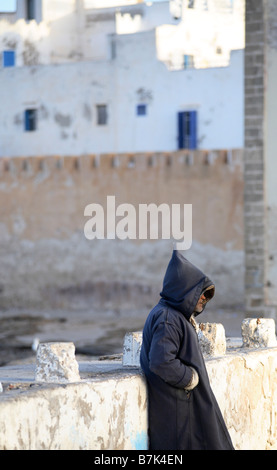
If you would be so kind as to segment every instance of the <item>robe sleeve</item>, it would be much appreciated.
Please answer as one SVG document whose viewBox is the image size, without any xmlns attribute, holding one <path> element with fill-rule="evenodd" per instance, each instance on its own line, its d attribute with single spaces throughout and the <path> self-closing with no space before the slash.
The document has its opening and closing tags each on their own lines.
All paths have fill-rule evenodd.
<svg viewBox="0 0 277 470">
<path fill-rule="evenodd" d="M 177 357 L 180 346 L 181 336 L 182 334 L 172 323 L 164 322 L 159 324 L 153 335 L 149 355 L 149 366 L 151 371 L 157 375 L 167 383 L 178 388 L 183 388 L 187 386 L 192 377 L 192 370 L 187 366 Z"/>
</svg>

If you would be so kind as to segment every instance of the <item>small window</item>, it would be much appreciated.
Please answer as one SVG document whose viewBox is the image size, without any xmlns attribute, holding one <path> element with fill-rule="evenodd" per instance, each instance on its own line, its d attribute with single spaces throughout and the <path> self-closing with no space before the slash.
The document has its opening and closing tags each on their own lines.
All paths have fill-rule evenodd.
<svg viewBox="0 0 277 470">
<path fill-rule="evenodd" d="M 184 69 L 194 68 L 192 67 L 194 67 L 194 57 L 191 55 L 184 55 Z"/>
<path fill-rule="evenodd" d="M 97 124 L 100 125 L 107 125 L 108 119 L 107 109 L 107 105 L 98 105 L 96 106 L 97 112 Z"/>
<path fill-rule="evenodd" d="M 14 67 L 15 65 L 15 51 L 3 51 L 3 56 L 2 54 L 3 60 L 3 67 Z"/>
<path fill-rule="evenodd" d="M 27 20 L 31 20 L 35 19 L 35 0 L 26 0 L 26 18 Z"/>
<path fill-rule="evenodd" d="M 30 131 L 35 131 L 37 128 L 37 110 L 35 109 L 28 109 L 26 110 L 25 111 L 25 131 L 29 132 Z"/>
<path fill-rule="evenodd" d="M 194 8 L 194 0 L 188 0 L 188 8 Z"/>
<path fill-rule="evenodd" d="M 183 112 L 178 112 L 178 149 L 190 149 L 192 150 L 197 149 L 197 111 L 187 111 Z"/>
<path fill-rule="evenodd" d="M 144 104 L 141 104 L 137 105 L 137 115 L 140 116 L 145 116 L 147 113 L 147 106 Z"/>
</svg>

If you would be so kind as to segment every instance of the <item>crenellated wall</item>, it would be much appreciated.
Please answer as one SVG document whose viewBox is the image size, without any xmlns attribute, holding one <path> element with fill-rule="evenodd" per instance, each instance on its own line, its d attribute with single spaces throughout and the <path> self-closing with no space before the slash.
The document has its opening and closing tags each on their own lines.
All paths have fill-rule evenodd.
<svg viewBox="0 0 277 470">
<path fill-rule="evenodd" d="M 115 195 L 118 203 L 126 202 L 136 205 L 140 203 L 194 203 L 194 232 L 197 240 L 207 243 L 213 242 L 225 250 L 229 242 L 236 248 L 242 248 L 240 212 L 242 203 L 242 151 L 238 150 L 212 151 L 112 155 L 110 154 L 75 157 L 37 157 L 4 159 L 0 159 L 0 196 L 3 202 L 1 206 L 1 223 L 5 225 L 8 235 L 35 240 L 47 237 L 67 238 L 69 232 L 83 230 L 85 205 L 91 202 L 98 202 L 105 206 L 107 195 Z M 222 220 L 214 231 L 214 219 Z M 213 212 L 204 217 L 202 215 L 207 208 Z M 196 221 L 200 215 L 202 219 L 201 224 Z"/>
<path fill-rule="evenodd" d="M 124 292 L 138 290 L 132 300 L 134 306 L 139 298 L 142 303 L 141 292 L 145 290 L 148 304 L 156 299 L 173 246 L 172 240 L 97 240 L 87 240 L 84 235 L 84 226 L 88 218 L 84 216 L 84 208 L 91 203 L 100 203 L 106 212 L 107 196 L 114 195 L 116 204 L 130 203 L 137 209 L 139 204 L 192 204 L 192 232 L 193 239 L 192 248 L 187 254 L 191 259 L 209 272 L 219 284 L 218 301 L 234 305 L 233 288 L 236 293 L 235 303 L 239 304 L 243 297 L 243 265 L 242 258 L 243 236 L 243 199 L 242 150 L 223 150 L 211 152 L 202 151 L 165 153 L 107 155 L 88 155 L 77 157 L 50 157 L 4 158 L 0 160 L 0 243 L 1 256 L 0 279 L 0 307 L 26 306 L 70 308 L 76 298 L 86 304 L 86 295 L 94 294 L 102 306 L 108 291 L 119 291 L 115 287 L 124 285 Z M 234 268 L 237 273 L 236 279 L 231 280 Z M 228 283 L 228 292 L 224 288 Z"/>
<path fill-rule="evenodd" d="M 233 288 L 236 293 L 235 303 L 239 304 L 242 299 L 243 265 L 243 203 L 242 150 L 232 150 L 137 154 L 118 154 L 87 155 L 76 157 L 50 157 L 6 158 L 0 159 L 0 236 L 1 242 L 0 307 L 32 305 L 70 306 L 67 295 L 77 291 L 90 292 L 99 282 L 106 283 L 108 289 L 113 285 L 140 286 L 152 290 L 156 298 L 173 246 L 172 240 L 106 240 L 87 240 L 84 235 L 84 226 L 88 218 L 84 216 L 84 209 L 88 204 L 95 203 L 101 204 L 106 214 L 107 196 L 115 196 L 115 204 L 130 203 L 137 209 L 140 204 L 192 204 L 192 247 L 187 254 L 195 262 L 215 276 L 220 285 L 218 301 L 234 304 Z M 230 283 L 234 268 L 238 275 Z M 228 287 L 228 292 L 224 291 L 224 282 Z"/>
</svg>

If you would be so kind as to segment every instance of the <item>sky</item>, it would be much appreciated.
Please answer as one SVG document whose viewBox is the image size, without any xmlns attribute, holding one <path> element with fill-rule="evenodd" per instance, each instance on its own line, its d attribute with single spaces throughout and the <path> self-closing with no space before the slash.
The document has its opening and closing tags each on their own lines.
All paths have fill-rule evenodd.
<svg viewBox="0 0 277 470">
<path fill-rule="evenodd" d="M 3 12 L 15 11 L 16 9 L 16 0 L 0 0 L 0 11 Z"/>
</svg>

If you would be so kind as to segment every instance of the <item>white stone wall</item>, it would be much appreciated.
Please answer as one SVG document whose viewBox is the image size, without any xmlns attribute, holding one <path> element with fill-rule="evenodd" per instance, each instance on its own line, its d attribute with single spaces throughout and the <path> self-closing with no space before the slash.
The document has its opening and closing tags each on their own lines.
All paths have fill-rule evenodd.
<svg viewBox="0 0 277 470">
<path fill-rule="evenodd" d="M 81 377 L 81 381 L 73 384 L 43 385 L 34 382 L 34 369 L 29 366 L 0 368 L 0 380 L 3 385 L 3 392 L 0 396 L 0 449 L 57 449 L 79 449 L 110 450 L 147 449 L 147 397 L 145 381 L 139 369 L 121 368 L 120 364 L 108 365 L 108 369 L 102 361 L 79 364 Z M 236 450 L 277 450 L 277 434 L 276 427 L 277 405 L 277 348 L 250 350 L 239 349 L 220 357 L 206 360 L 210 380 L 234 444 Z"/>
<path fill-rule="evenodd" d="M 178 148 L 177 112 L 195 110 L 198 114 L 198 149 L 243 148 L 243 39 L 239 33 L 223 47 L 226 35 L 233 38 L 234 34 L 226 34 L 237 26 L 241 32 L 243 16 L 240 11 L 233 16 L 215 8 L 214 1 L 207 12 L 197 7 L 184 10 L 182 18 L 175 20 L 170 11 L 168 2 L 157 2 L 150 7 L 143 3 L 123 2 L 118 12 L 114 2 L 106 2 L 107 8 L 99 8 L 99 2 L 85 3 L 81 2 L 48 0 L 39 7 L 43 18 L 42 22 L 20 20 L 10 23 L 0 18 L 0 55 L 3 50 L 15 50 L 16 67 L 3 70 L 1 64 L 0 156 L 71 154 L 98 152 L 172 151 Z M 177 53 L 182 68 L 184 54 L 193 54 L 202 66 L 212 66 L 217 45 L 221 45 L 225 55 L 218 55 L 217 65 L 231 65 L 227 67 L 199 70 L 193 69 L 170 72 L 167 68 Z M 23 115 L 24 109 L 38 109 L 38 126 L 36 132 L 25 133 Z M 108 122 L 106 126 L 96 126 L 96 104 L 106 104 L 108 108 Z M 147 105 L 147 116 L 137 116 L 136 108 L 138 104 Z M 204 64 L 200 56 L 199 39 L 209 46 L 203 51 L 207 60 Z M 193 34 L 197 30 L 206 31 L 204 37 Z M 212 31 L 204 29 L 203 24 L 212 26 Z M 241 47 L 240 51 L 233 52 L 230 60 L 230 51 Z M 17 15 L 24 17 L 24 11 L 19 9 Z M 225 36 L 218 29 L 222 24 Z"/>
<path fill-rule="evenodd" d="M 111 152 L 172 151 L 178 149 L 178 111 L 196 110 L 198 114 L 198 148 L 203 149 L 243 148 L 243 51 L 233 53 L 230 67 L 201 70 L 190 70 L 170 72 L 155 57 L 155 42 L 154 32 L 129 36 L 128 41 L 122 36 L 117 36 L 115 61 L 101 62 L 88 62 L 71 64 L 3 69 L 1 75 L 0 100 L 2 104 L 0 114 L 0 156 L 77 155 L 86 153 Z M 24 128 L 24 110 L 32 108 L 37 109 L 37 131 L 27 133 Z M 107 105 L 108 119 L 106 125 L 98 126 L 96 107 L 99 103 Z M 137 117 L 137 105 L 142 103 L 147 106 L 147 115 Z M 234 82 L 237 86 L 234 94 Z"/>
<path fill-rule="evenodd" d="M 1 432 L 0 443 L 0 449 L 57 450 L 83 450 L 102 449 L 119 450 L 147 448 L 147 424 L 146 391 L 143 378 L 139 375 L 121 375 L 88 381 L 65 386 L 41 387 L 33 393 L 29 393 L 12 397 L 12 393 L 3 393 L 0 399 L 0 428 Z M 10 394 L 10 399 L 6 396 Z"/>
<path fill-rule="evenodd" d="M 277 395 L 276 380 L 277 352 L 276 348 L 247 352 L 243 350 L 233 355 L 229 355 L 207 361 L 207 367 L 212 387 L 218 401 L 236 450 L 277 450 L 276 420 L 277 414 Z"/>
<path fill-rule="evenodd" d="M 72 62 L 83 60 L 106 60 L 109 56 L 108 50 L 103 45 L 109 40 L 108 34 L 126 34 L 157 30 L 157 38 L 156 45 L 157 57 L 170 67 L 183 67 L 185 53 L 194 55 L 194 66 L 201 67 L 229 65 L 230 51 L 244 48 L 244 0 L 237 0 L 231 8 L 228 0 L 221 2 L 210 0 L 206 6 L 204 2 L 194 0 L 194 8 L 188 8 L 188 4 L 179 0 L 147 2 L 142 1 L 112 0 L 35 0 L 35 21 L 25 21 L 27 14 L 25 2 L 19 2 L 16 13 L 0 14 L 0 50 L 7 46 L 16 50 L 17 66 L 29 65 L 28 50 L 31 46 L 36 52 L 36 63 L 41 64 Z M 40 29 L 47 30 L 47 34 L 42 36 L 39 32 Z"/>
</svg>

